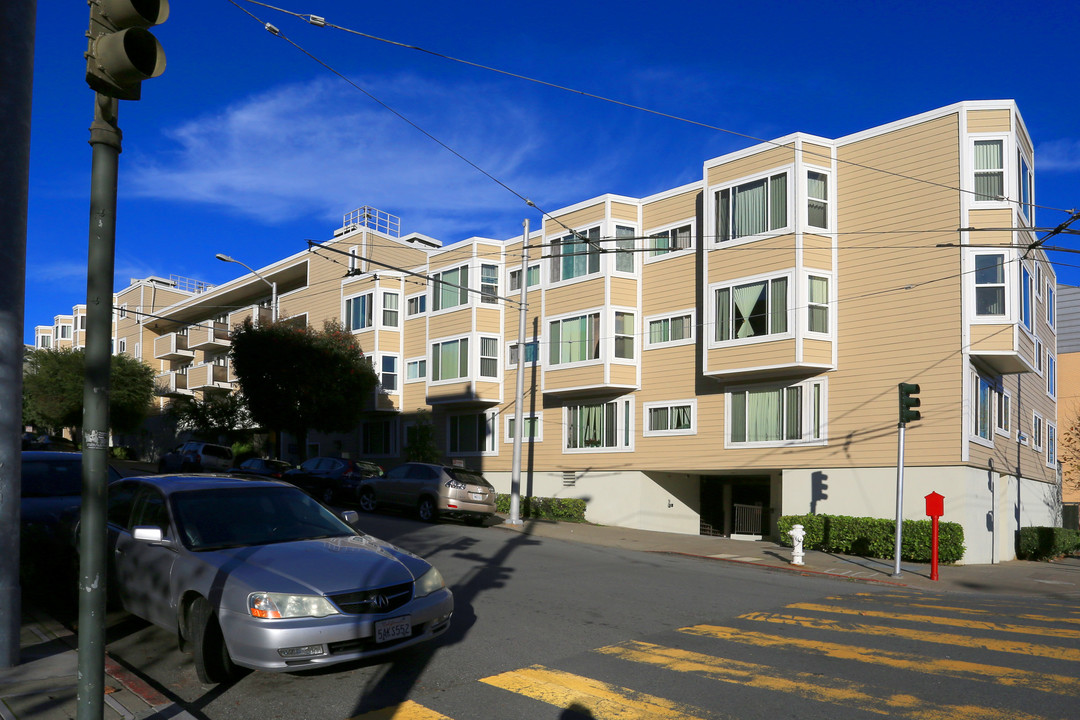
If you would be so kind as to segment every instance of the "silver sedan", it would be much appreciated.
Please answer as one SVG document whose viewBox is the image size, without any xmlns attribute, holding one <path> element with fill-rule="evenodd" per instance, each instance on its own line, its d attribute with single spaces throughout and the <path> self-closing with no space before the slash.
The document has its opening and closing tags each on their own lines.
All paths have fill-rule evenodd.
<svg viewBox="0 0 1080 720">
<path fill-rule="evenodd" d="M 438 571 L 425 560 L 391 544 L 359 532 L 297 488 L 285 483 L 204 475 L 129 478 L 110 484 L 108 511 L 112 586 L 127 611 L 179 635 L 181 649 L 194 652 L 197 673 L 201 681 L 214 684 L 232 678 L 237 665 L 262 670 L 289 671 L 365 658 L 431 640 L 449 628 L 454 599 Z"/>
</svg>

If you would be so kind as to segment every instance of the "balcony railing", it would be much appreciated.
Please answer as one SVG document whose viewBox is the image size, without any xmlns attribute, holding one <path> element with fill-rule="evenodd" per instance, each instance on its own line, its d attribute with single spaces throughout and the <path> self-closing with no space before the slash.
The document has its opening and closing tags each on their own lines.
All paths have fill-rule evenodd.
<svg viewBox="0 0 1080 720">
<path fill-rule="evenodd" d="M 154 358 L 161 360 L 184 360 L 194 358 L 194 351 L 188 348 L 188 337 L 179 333 L 171 333 L 166 335 L 159 337 L 154 340 Z"/>
<path fill-rule="evenodd" d="M 231 344 L 227 323 L 212 322 L 214 323 L 206 323 L 190 327 L 188 331 L 187 348 L 193 350 L 211 351 L 216 350 L 223 350 L 229 348 Z"/>
</svg>

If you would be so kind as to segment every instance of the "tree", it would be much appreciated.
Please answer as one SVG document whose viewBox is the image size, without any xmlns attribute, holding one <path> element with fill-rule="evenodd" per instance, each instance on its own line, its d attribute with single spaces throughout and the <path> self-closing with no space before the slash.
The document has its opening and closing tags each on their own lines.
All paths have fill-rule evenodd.
<svg viewBox="0 0 1080 720">
<path fill-rule="evenodd" d="M 56 430 L 63 428 L 81 428 L 85 375 L 85 353 L 80 349 L 66 349 L 35 349 L 30 352 L 24 367 L 23 389 L 24 421 Z M 149 412 L 154 394 L 154 370 L 138 359 L 122 354 L 112 356 L 110 370 L 109 411 L 110 429 L 116 432 L 133 432 L 138 429 Z"/>
<path fill-rule="evenodd" d="M 189 396 L 178 396 L 172 399 L 168 411 L 176 420 L 178 429 L 192 432 L 196 437 L 210 439 L 224 435 L 231 440 L 236 440 L 245 435 L 250 435 L 251 419 L 246 403 L 240 393 L 209 395 L 201 399 Z"/>
<path fill-rule="evenodd" d="M 416 414 L 415 425 L 410 428 L 407 437 L 407 442 L 403 450 L 404 455 L 406 460 L 412 462 L 441 463 L 443 455 L 435 440 L 435 434 L 430 412 L 420 408 Z"/>
<path fill-rule="evenodd" d="M 343 432 L 353 429 L 360 421 L 366 404 L 370 404 L 378 378 L 353 335 L 336 322 L 327 322 L 321 332 L 286 321 L 256 327 L 248 320 L 233 332 L 230 354 L 233 369 L 254 421 L 266 429 L 285 429 L 297 438 L 305 450 L 307 432 L 312 429 L 324 432 Z"/>
<path fill-rule="evenodd" d="M 1062 415 L 1068 419 L 1063 421 L 1064 428 L 1060 431 L 1058 436 L 1059 458 L 1062 464 L 1062 482 L 1064 487 L 1080 492 L 1080 413 L 1073 412 Z"/>
</svg>

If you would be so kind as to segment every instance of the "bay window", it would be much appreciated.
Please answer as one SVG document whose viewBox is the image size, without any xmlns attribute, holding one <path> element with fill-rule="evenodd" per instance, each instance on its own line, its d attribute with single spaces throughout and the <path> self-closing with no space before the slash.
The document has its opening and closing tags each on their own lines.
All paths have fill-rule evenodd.
<svg viewBox="0 0 1080 720">
<path fill-rule="evenodd" d="M 549 364 L 554 365 L 600 359 L 599 342 L 599 312 L 585 315 L 553 321 L 549 325 Z"/>
<path fill-rule="evenodd" d="M 397 327 L 399 318 L 399 294 L 395 292 L 383 292 L 383 326 L 388 327 Z"/>
<path fill-rule="evenodd" d="M 737 340 L 786 333 L 788 329 L 788 278 L 782 277 L 734 286 L 715 289 L 715 323 L 714 340 L 719 341 Z"/>
<path fill-rule="evenodd" d="M 381 358 L 381 366 L 380 381 L 383 390 L 387 392 L 396 392 L 398 388 L 398 374 L 399 376 L 398 364 L 399 358 L 395 355 L 383 355 Z"/>
<path fill-rule="evenodd" d="M 995 201 L 1002 200 L 1004 196 L 1004 167 L 1003 140 L 976 140 L 974 144 L 974 178 L 975 200 L 980 201 Z"/>
<path fill-rule="evenodd" d="M 808 323 L 807 327 L 810 332 L 829 333 L 829 302 L 828 279 L 824 277 L 812 276 L 808 277 Z"/>
<path fill-rule="evenodd" d="M 468 303 L 468 266 L 461 267 L 433 274 L 434 281 L 432 292 L 432 302 L 433 310 L 437 311 L 463 305 Z"/>
<path fill-rule="evenodd" d="M 347 330 L 354 331 L 370 328 L 373 324 L 373 293 L 362 294 L 345 300 L 345 315 Z"/>
<path fill-rule="evenodd" d="M 499 271 L 498 266 L 489 264 L 481 264 L 481 302 L 486 303 L 493 304 L 498 302 L 499 289 L 498 284 Z"/>
<path fill-rule="evenodd" d="M 633 359 L 635 355 L 635 314 L 615 311 L 614 316 L 614 357 L 622 359 Z"/>
<path fill-rule="evenodd" d="M 972 374 L 973 386 L 972 421 L 972 434 L 984 440 L 991 440 L 991 429 L 994 406 L 993 402 L 995 385 L 992 381 L 976 372 Z"/>
<path fill-rule="evenodd" d="M 449 380 L 468 377 L 468 347 L 469 343 L 466 337 L 461 339 L 435 343 L 432 344 L 431 366 L 432 370 L 431 381 Z"/>
<path fill-rule="evenodd" d="M 825 383 L 819 380 L 804 382 L 789 386 L 762 386 L 733 390 L 728 397 L 728 424 L 729 440 L 731 444 L 747 444 L 760 443 L 787 444 L 798 442 L 816 442 L 825 438 Z"/>
<path fill-rule="evenodd" d="M 975 256 L 975 296 L 976 316 L 1002 316 L 1006 314 L 1005 305 L 1006 290 L 1005 286 L 1004 255 L 1000 253 L 992 254 L 979 254 Z"/>
<path fill-rule="evenodd" d="M 787 173 L 785 172 L 720 190 L 715 195 L 716 242 L 722 242 L 782 229 L 788 226 L 787 211 Z"/>
<path fill-rule="evenodd" d="M 480 376 L 488 378 L 498 378 L 498 346 L 499 342 L 498 338 L 488 337 L 480 337 Z"/>
<path fill-rule="evenodd" d="M 448 416 L 448 441 L 447 445 L 450 454 L 466 454 L 487 453 L 495 451 L 495 412 L 483 412 L 453 415 Z"/>
<path fill-rule="evenodd" d="M 551 281 L 556 282 L 598 273 L 600 268 L 600 228 L 599 226 L 555 239 L 551 242 Z"/>
<path fill-rule="evenodd" d="M 807 171 L 807 224 L 812 227 L 828 229 L 828 176 L 824 173 L 813 171 Z"/>
<path fill-rule="evenodd" d="M 632 446 L 632 410 L 631 399 L 601 403 L 569 405 L 565 407 L 566 449 L 571 450 L 604 449 L 626 449 Z"/>
</svg>

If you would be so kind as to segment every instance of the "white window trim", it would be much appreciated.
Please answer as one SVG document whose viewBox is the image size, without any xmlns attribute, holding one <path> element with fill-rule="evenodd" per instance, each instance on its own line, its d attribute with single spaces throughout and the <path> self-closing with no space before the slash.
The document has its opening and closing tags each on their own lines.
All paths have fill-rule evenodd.
<svg viewBox="0 0 1080 720">
<path fill-rule="evenodd" d="M 792 300 L 798 289 L 794 280 L 794 271 L 789 269 L 785 271 L 750 276 L 717 282 L 708 285 L 706 299 L 706 312 L 708 320 L 707 349 L 723 348 L 792 339 L 795 335 L 796 322 L 793 314 L 801 304 Z M 787 331 L 783 333 L 769 333 L 761 336 L 723 340 L 715 340 L 715 330 L 717 322 L 715 292 L 720 289 L 728 288 L 781 278 L 787 278 L 788 283 L 787 312 Z M 765 291 L 771 293 L 771 286 Z"/>
<path fill-rule="evenodd" d="M 572 401 L 567 401 L 562 408 L 562 431 L 561 446 L 563 454 L 621 453 L 634 452 L 635 438 L 634 428 L 635 416 L 635 398 L 631 397 L 621 396 L 614 399 L 583 398 Z M 571 448 L 567 447 L 570 424 L 569 407 L 587 404 L 598 404 L 603 405 L 613 401 L 616 405 L 616 436 L 618 440 L 629 437 L 629 444 L 624 446 L 617 443 L 616 447 L 605 447 Z M 626 410 L 624 403 L 629 403 L 629 411 Z M 627 417 L 630 427 L 626 428 Z"/>
<path fill-rule="evenodd" d="M 1047 350 L 1046 354 L 1045 371 L 1044 376 L 1046 381 L 1044 384 L 1047 396 L 1056 400 L 1057 396 L 1057 385 L 1058 377 L 1056 361 L 1056 357 Z"/>
<path fill-rule="evenodd" d="M 427 381 L 427 364 L 430 359 L 426 356 L 420 356 L 405 359 L 405 369 L 404 378 L 402 384 L 411 383 L 419 383 Z M 424 368 L 424 374 L 416 378 L 408 379 L 408 368 L 410 364 L 421 362 L 421 361 L 425 363 Z"/>
<path fill-rule="evenodd" d="M 697 435 L 697 428 L 698 412 L 696 398 L 661 402 L 648 402 L 643 404 L 642 425 L 642 437 L 659 437 L 674 436 Z M 649 425 L 649 410 L 657 408 L 670 408 L 678 406 L 689 406 L 691 414 L 690 428 L 684 429 L 650 430 Z"/>
<path fill-rule="evenodd" d="M 710 249 L 730 248 L 743 244 L 794 232 L 796 215 L 793 211 L 793 198 L 795 194 L 793 184 L 795 169 L 794 163 L 773 168 L 767 171 L 710 186 L 705 197 L 707 205 L 705 210 L 707 234 L 712 240 L 707 244 Z M 787 173 L 787 223 L 784 227 L 753 235 L 721 241 L 716 216 L 716 195 L 723 190 L 775 176 L 782 173 Z"/>
<path fill-rule="evenodd" d="M 449 413 L 446 418 L 445 443 L 448 457 L 484 457 L 497 456 L 499 452 L 499 443 L 497 442 L 498 418 L 499 411 L 496 409 L 477 412 L 459 412 Z M 478 451 L 449 451 L 451 436 L 451 426 L 450 417 L 472 417 L 482 415 L 486 418 L 486 422 L 491 431 L 487 437 L 486 449 Z"/>
<path fill-rule="evenodd" d="M 997 390 L 997 395 L 994 400 L 994 413 L 995 417 L 994 428 L 995 435 L 1003 436 L 1007 438 L 1011 438 L 1011 425 L 1012 393 L 1002 387 Z M 1001 397 L 1007 400 L 1008 407 L 1004 418 L 1006 427 L 1002 427 L 1002 415 L 998 409 L 1001 402 Z"/>
<path fill-rule="evenodd" d="M 540 367 L 542 364 L 543 343 L 538 336 L 525 340 L 525 344 L 536 344 L 537 348 L 537 360 L 531 363 L 526 363 L 526 367 Z M 504 343 L 504 352 L 505 362 L 504 367 L 507 369 L 517 369 L 517 364 L 511 361 L 511 352 L 513 347 L 519 344 L 516 340 L 510 342 Z"/>
<path fill-rule="evenodd" d="M 543 414 L 538 412 L 536 413 L 529 413 L 525 415 L 525 419 L 534 419 L 536 428 L 536 436 L 532 438 L 527 437 L 523 432 L 522 439 L 522 443 L 537 442 L 543 442 Z M 516 419 L 516 414 L 504 414 L 504 443 L 513 443 L 514 439 L 511 427 L 511 421 Z"/>
<path fill-rule="evenodd" d="M 400 450 L 400 439 L 401 431 L 396 417 L 376 417 L 363 420 L 360 424 L 360 448 L 366 458 L 385 458 L 396 457 Z M 365 426 L 369 423 L 375 422 L 386 422 L 388 425 L 389 452 L 385 453 L 363 451 L 365 439 Z"/>
<path fill-rule="evenodd" d="M 501 343 L 499 337 L 489 335 L 481 334 L 477 336 L 476 345 L 476 381 L 481 382 L 501 382 L 502 378 L 502 369 L 499 362 L 499 350 Z M 484 339 L 492 340 L 495 348 L 495 354 L 494 358 L 482 356 L 482 347 Z M 494 359 L 495 375 L 489 376 L 482 374 L 482 361 L 485 359 Z"/>
<path fill-rule="evenodd" d="M 1046 466 L 1056 470 L 1058 458 L 1057 455 L 1057 433 L 1055 424 L 1048 423 L 1044 423 L 1045 443 L 1046 450 L 1045 459 Z"/>
<path fill-rule="evenodd" d="M 694 253 L 698 245 L 697 228 L 697 219 L 692 217 L 680 221 L 652 228 L 643 233 L 645 240 L 645 246 L 643 254 L 644 265 L 683 256 Z M 652 241 L 654 235 L 677 229 L 686 225 L 690 226 L 690 238 L 689 247 L 682 249 L 671 250 L 659 255 L 653 255 Z"/>
<path fill-rule="evenodd" d="M 995 207 L 1012 209 L 1019 204 L 1019 197 L 1014 203 L 1008 199 L 1015 195 L 1014 181 L 1015 175 L 1013 152 L 1015 145 L 1008 134 L 988 133 L 986 134 L 969 134 L 968 147 L 970 154 L 969 177 L 965 178 L 970 190 L 969 199 L 973 206 L 981 209 Z M 1002 188 L 1003 200 L 980 199 L 976 193 L 975 176 L 977 172 L 983 172 L 975 168 L 975 145 L 976 141 L 1002 141 L 1002 167 L 1003 179 Z"/>
<path fill-rule="evenodd" d="M 400 395 L 404 377 L 403 367 L 400 355 L 396 353 L 381 352 L 376 354 L 376 360 L 377 374 L 379 379 L 378 390 L 381 394 L 388 395 Z M 384 387 L 382 383 L 383 369 L 382 362 L 385 357 L 391 357 L 395 359 L 396 363 L 396 371 L 393 373 L 396 377 L 396 388 L 389 390 Z"/>
<path fill-rule="evenodd" d="M 395 330 L 400 330 L 402 325 L 403 311 L 401 307 L 401 293 L 395 290 L 380 289 L 378 295 L 378 312 L 377 316 L 378 320 L 377 325 L 381 328 L 391 328 Z M 397 313 L 397 322 L 393 325 L 385 323 L 385 314 L 388 310 Z M 391 294 L 397 298 L 397 308 L 386 308 L 386 297 Z"/>
<path fill-rule="evenodd" d="M 1031 441 L 1031 447 L 1036 452 L 1042 452 L 1044 443 L 1041 436 L 1045 431 L 1046 424 L 1041 414 L 1033 410 L 1032 417 L 1032 423 L 1031 430 L 1032 434 Z M 1040 428 L 1040 432 L 1036 432 L 1036 428 Z"/>
<path fill-rule="evenodd" d="M 1010 270 L 1010 266 L 1016 259 L 1003 251 L 978 251 L 970 253 L 971 301 L 969 317 L 972 323 L 999 324 L 1014 322 L 1019 323 L 1019 314 L 1015 308 L 1020 295 L 1015 291 L 1020 277 L 1015 277 Z M 977 311 L 976 291 L 978 286 L 976 282 L 976 256 L 997 255 L 1002 256 L 1002 268 L 1004 300 L 1004 312 L 1000 315 L 979 315 Z M 992 286 L 999 285 L 995 282 Z"/>
<path fill-rule="evenodd" d="M 819 271 L 815 269 L 805 272 L 805 284 L 800 290 L 805 303 L 794 302 L 789 296 L 789 305 L 796 305 L 799 311 L 805 311 L 805 329 L 808 336 L 817 339 L 831 339 L 834 335 L 834 330 L 836 325 L 834 309 L 836 305 L 835 286 L 833 273 L 825 271 Z M 827 312 L 827 324 L 828 330 L 824 333 L 810 329 L 810 277 L 816 277 L 825 279 L 827 283 L 827 292 L 828 296 L 825 305 Z M 789 295 L 793 294 L 789 285 Z M 790 308 L 789 310 L 789 323 L 790 321 Z"/>
<path fill-rule="evenodd" d="M 520 286 L 516 287 L 512 287 L 511 276 L 512 274 L 521 272 L 520 262 L 515 266 L 507 266 L 505 282 L 508 293 L 520 293 Z M 526 268 L 525 279 L 527 284 L 528 272 L 534 268 L 537 268 L 538 277 L 537 282 L 531 285 L 527 285 L 527 292 L 534 288 L 538 288 L 542 285 L 543 271 L 542 263 L 529 263 Z"/>
<path fill-rule="evenodd" d="M 118 319 L 126 319 L 127 317 L 128 307 L 126 303 L 119 306 L 118 311 Z"/>
<path fill-rule="evenodd" d="M 561 267 L 563 240 L 572 236 L 576 239 L 578 234 L 586 236 L 591 229 L 599 228 L 598 236 L 596 242 L 601 249 L 605 249 L 603 242 L 605 238 L 604 230 L 608 223 L 604 221 L 599 223 L 593 222 L 581 227 L 547 236 L 544 240 L 545 246 L 550 249 L 547 264 L 542 264 L 541 275 L 541 284 L 545 287 L 558 287 L 605 277 L 604 255 L 609 254 L 614 255 L 613 247 L 610 253 L 600 252 L 598 272 L 588 272 L 568 279 L 563 276 Z M 556 257 L 559 257 L 560 276 L 557 281 L 551 280 L 551 264 Z M 557 243 L 561 254 L 554 256 L 554 250 Z M 589 260 L 586 255 L 586 267 Z M 628 275 L 626 272 L 619 275 Z"/>
<path fill-rule="evenodd" d="M 417 293 L 406 296 L 405 310 L 407 319 L 410 318 L 422 316 L 427 314 L 427 297 L 428 293 L 424 292 Z M 410 312 L 409 307 L 410 301 L 418 298 L 424 298 L 423 301 L 425 305 L 424 309 L 416 312 Z"/>
<path fill-rule="evenodd" d="M 1034 337 L 1034 344 L 1035 366 L 1035 372 L 1039 377 L 1043 377 L 1044 373 L 1044 364 L 1043 360 L 1044 356 L 1043 348 L 1043 344 L 1040 338 Z"/>
<path fill-rule="evenodd" d="M 996 413 L 997 404 L 995 394 L 999 385 L 990 377 L 981 375 L 977 369 L 970 367 L 969 380 L 971 384 L 971 402 L 968 408 L 969 415 L 965 421 L 967 428 L 968 441 L 987 447 L 993 448 L 997 424 Z M 989 400 L 990 404 L 990 421 L 989 438 L 984 438 L 979 435 L 977 426 L 978 418 L 977 410 L 980 379 L 985 379 L 990 388 L 991 396 Z"/>
<path fill-rule="evenodd" d="M 1020 262 L 1017 271 L 1017 308 L 1016 323 L 1021 330 L 1032 337 L 1036 337 L 1036 331 L 1038 316 L 1038 301 L 1035 290 L 1035 276 L 1031 269 L 1024 262 Z M 1026 271 L 1031 291 L 1029 300 L 1030 306 L 1030 327 L 1024 324 L 1024 304 L 1023 300 L 1024 286 L 1024 275 Z"/>
<path fill-rule="evenodd" d="M 639 230 L 636 222 L 617 220 L 609 220 L 602 226 L 601 237 L 601 245 L 607 252 L 601 254 L 601 273 L 624 278 L 636 278 L 641 265 L 637 257 L 643 253 L 638 252 L 641 243 Z M 619 240 L 633 240 L 633 249 L 629 250 L 629 255 L 632 260 L 633 270 L 618 270 L 618 258 L 627 251 L 619 251 Z M 618 227 L 626 228 L 632 231 L 632 235 L 628 237 L 618 237 Z M 602 229 L 606 226 L 610 228 L 610 235 L 605 236 Z M 602 242 L 606 237 L 610 238 L 609 243 L 606 247 Z"/>
<path fill-rule="evenodd" d="M 832 169 L 811 165 L 804 165 L 801 180 L 801 185 L 799 196 L 803 202 L 799 202 L 801 214 L 799 220 L 804 232 L 811 234 L 833 234 L 834 216 L 833 210 L 836 192 Z M 809 197 L 809 176 L 811 172 L 824 175 L 826 179 L 826 198 L 822 200 Z M 809 220 L 810 212 L 809 207 L 811 200 L 825 203 L 826 227 L 810 225 Z"/>
<path fill-rule="evenodd" d="M 605 362 L 606 352 L 613 353 L 613 334 L 605 335 L 605 316 L 610 316 L 609 322 L 614 323 L 614 317 L 612 312 L 606 312 L 604 305 L 543 318 L 545 335 L 548 339 L 545 344 L 551 343 L 551 335 L 550 328 L 552 323 L 597 314 L 599 315 L 598 334 L 599 357 L 580 361 L 563 362 L 551 364 L 550 360 L 540 362 L 549 370 L 553 370 L 588 366 L 600 364 Z M 608 352 L 605 341 L 605 337 L 611 337 L 612 350 Z M 550 359 L 550 345 L 547 349 Z M 540 352 L 544 352 L 543 345 Z M 562 335 L 560 329 L 560 340 Z"/>
<path fill-rule="evenodd" d="M 473 295 L 479 293 L 473 293 L 471 289 L 474 279 L 474 275 L 478 276 L 480 271 L 478 266 L 474 267 L 473 263 L 466 261 L 451 264 L 429 273 L 431 284 L 427 313 L 435 316 L 471 308 L 474 303 Z M 435 294 L 440 291 L 440 282 L 437 278 L 448 272 L 459 271 L 463 268 L 467 271 L 467 284 L 461 285 L 459 272 L 459 281 L 453 285 L 470 288 L 463 291 L 460 287 L 454 287 L 453 290 L 458 293 L 465 292 L 465 301 L 452 306 L 435 309 Z M 480 279 L 476 278 L 477 285 Z"/>
<path fill-rule="evenodd" d="M 725 392 L 724 399 L 725 407 L 724 448 L 741 449 L 763 447 L 821 446 L 828 445 L 828 378 L 811 378 L 800 382 L 792 383 L 775 382 L 749 384 L 731 387 Z M 804 389 L 804 399 L 802 413 L 803 438 L 797 440 L 792 440 L 733 442 L 731 438 L 732 394 L 740 391 L 783 389 L 800 386 Z M 821 387 L 821 438 L 813 438 L 813 390 L 816 385 Z"/>
<path fill-rule="evenodd" d="M 1046 289 L 1044 293 L 1045 303 L 1045 315 L 1044 319 L 1047 326 L 1056 336 L 1056 321 L 1057 317 L 1056 310 L 1056 291 L 1055 284 L 1048 280 L 1045 284 Z"/>
<path fill-rule="evenodd" d="M 649 316 L 644 318 L 642 332 L 644 350 L 647 350 L 695 344 L 697 336 L 696 312 L 692 308 L 686 310 Z M 657 342 L 652 342 L 650 329 L 651 323 L 664 320 L 670 320 L 688 315 L 690 319 L 690 332 L 688 338 Z"/>
<path fill-rule="evenodd" d="M 343 320 L 343 324 L 348 331 L 354 334 L 373 330 L 376 325 L 377 316 L 375 306 L 375 292 L 373 288 L 369 290 L 344 297 L 342 301 L 341 310 Z M 368 296 L 368 300 L 371 310 L 371 322 L 367 326 L 360 328 L 350 328 L 351 321 L 351 317 L 348 311 L 349 301 L 355 301 L 362 296 Z"/>
<path fill-rule="evenodd" d="M 639 328 L 640 314 L 636 308 L 613 306 L 608 316 L 607 321 L 610 332 L 605 331 L 605 319 L 602 314 L 600 325 L 600 353 L 602 362 L 606 359 L 613 363 L 627 365 L 636 365 L 640 360 L 642 349 L 641 332 Z M 630 337 L 633 342 L 633 357 L 629 358 L 618 357 L 615 350 L 617 338 Z M 616 313 L 629 314 L 633 319 L 633 328 L 631 333 L 616 334 Z"/>
<path fill-rule="evenodd" d="M 122 354 L 126 352 L 126 338 L 119 338 L 117 345 L 117 353 Z"/>
<path fill-rule="evenodd" d="M 475 379 L 474 370 L 474 363 L 479 362 L 478 350 L 474 359 L 474 347 L 478 342 L 476 336 L 469 334 L 453 336 L 428 340 L 428 363 L 427 368 L 429 385 L 438 386 L 466 382 Z M 448 379 L 435 380 L 433 376 L 434 364 L 433 359 L 435 346 L 451 342 L 460 341 L 464 339 L 468 341 L 469 346 L 467 359 L 468 365 L 468 372 L 464 375 Z"/>
</svg>

